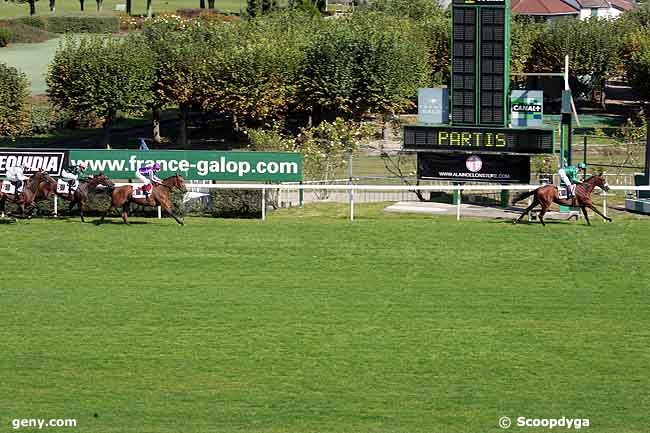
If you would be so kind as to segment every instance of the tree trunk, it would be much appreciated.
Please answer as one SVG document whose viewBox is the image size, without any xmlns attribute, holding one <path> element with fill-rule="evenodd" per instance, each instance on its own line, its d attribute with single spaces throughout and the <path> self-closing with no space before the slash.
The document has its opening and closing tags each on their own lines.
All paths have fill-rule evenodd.
<svg viewBox="0 0 650 433">
<path fill-rule="evenodd" d="M 84 1 L 86 0 L 79 0 L 80 4 L 80 9 L 83 13 L 84 9 Z"/>
<path fill-rule="evenodd" d="M 187 139 L 188 141 L 187 132 L 187 124 L 189 108 L 188 104 L 180 104 L 179 107 L 180 111 L 179 116 L 180 114 L 179 140 L 179 144 L 183 147 L 187 145 Z"/>
<path fill-rule="evenodd" d="M 104 143 L 102 143 L 106 146 L 110 146 L 111 133 L 112 127 L 114 121 L 115 113 L 113 112 L 109 112 L 105 119 L 103 126 L 103 137 Z"/>
<path fill-rule="evenodd" d="M 214 9 L 215 7 L 215 0 L 208 0 L 208 9 Z"/>
<path fill-rule="evenodd" d="M 55 11 L 55 0 L 49 0 L 49 8 L 51 13 L 54 13 Z"/>
<path fill-rule="evenodd" d="M 29 0 L 30 14 L 30 16 L 32 16 L 36 14 L 36 10 L 35 3 L 36 0 Z"/>
<path fill-rule="evenodd" d="M 126 11 L 127 15 L 131 16 L 132 6 L 132 0 L 126 0 Z"/>
<path fill-rule="evenodd" d="M 147 17 L 150 18 L 153 16 L 152 4 L 152 0 L 147 0 Z"/>
<path fill-rule="evenodd" d="M 205 9 L 206 7 L 205 0 L 200 0 L 200 9 Z"/>
<path fill-rule="evenodd" d="M 153 132 L 152 130 L 153 141 L 158 144 L 162 142 L 162 139 L 160 133 L 160 107 L 153 107 L 152 112 L 152 124 Z"/>
<path fill-rule="evenodd" d="M 96 0 L 97 6 L 97 12 L 102 12 L 103 8 L 103 0 Z"/>
</svg>

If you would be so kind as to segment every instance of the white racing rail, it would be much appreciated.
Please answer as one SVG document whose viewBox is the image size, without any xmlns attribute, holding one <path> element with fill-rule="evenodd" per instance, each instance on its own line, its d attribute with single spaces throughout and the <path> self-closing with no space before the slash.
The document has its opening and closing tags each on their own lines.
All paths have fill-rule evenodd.
<svg viewBox="0 0 650 433">
<path fill-rule="evenodd" d="M 422 185 L 418 186 L 410 185 L 365 185 L 349 184 L 345 185 L 301 184 L 269 184 L 251 183 L 247 184 L 239 183 L 195 184 L 187 183 L 186 187 L 190 192 L 205 189 L 228 189 L 251 190 L 287 190 L 291 191 L 304 190 L 348 191 L 349 195 L 350 215 L 350 220 L 354 221 L 354 191 L 361 191 L 461 191 L 465 192 L 472 191 L 522 191 L 533 190 L 544 185 Z M 650 191 L 650 185 L 644 186 L 632 186 L 610 185 L 610 191 Z M 266 194 L 261 194 L 262 214 L 262 220 L 266 220 Z M 607 198 L 610 194 L 600 191 L 603 198 L 603 208 L 606 216 Z M 461 211 L 460 194 L 457 203 L 457 219 L 460 219 Z M 54 201 L 54 212 L 57 216 L 58 205 L 56 195 Z M 129 185 L 137 185 L 130 183 L 116 183 L 116 186 Z M 158 217 L 161 218 L 161 210 L 158 206 Z"/>
</svg>

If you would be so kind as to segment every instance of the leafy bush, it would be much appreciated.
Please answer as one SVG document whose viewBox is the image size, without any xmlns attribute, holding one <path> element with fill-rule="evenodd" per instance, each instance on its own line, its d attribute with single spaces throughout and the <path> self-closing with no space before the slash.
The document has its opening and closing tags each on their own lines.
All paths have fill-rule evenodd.
<svg viewBox="0 0 650 433">
<path fill-rule="evenodd" d="M 7 20 L 3 21 L 0 21 L 0 28 L 8 30 L 11 34 L 10 43 L 39 43 L 56 37 L 56 35 L 48 32 L 41 28 L 28 25 L 22 23 L 21 20 Z"/>
<path fill-rule="evenodd" d="M 213 203 L 212 210 L 212 215 L 216 217 L 231 218 L 261 218 L 261 208 L 262 190 L 216 190 L 211 193 Z"/>
<path fill-rule="evenodd" d="M 0 27 L 0 47 L 4 47 L 8 45 L 9 44 L 11 40 L 13 35 L 11 31 L 9 29 L 2 27 Z"/>
<path fill-rule="evenodd" d="M 29 16 L 31 17 L 20 17 L 13 20 L 13 21 L 18 23 L 24 25 L 41 29 L 46 30 L 46 19 L 41 17 Z"/>
<path fill-rule="evenodd" d="M 29 132 L 34 135 L 45 134 L 49 133 L 58 128 L 61 128 L 69 125 L 71 121 L 71 115 L 64 110 L 55 109 L 50 103 L 33 103 L 31 107 L 30 118 Z"/>
<path fill-rule="evenodd" d="M 28 88 L 29 84 L 25 74 L 10 66 L 0 62 L 0 136 L 15 136 L 23 132 L 28 125 L 29 120 L 28 101 Z"/>
<path fill-rule="evenodd" d="M 48 31 L 56 33 L 64 33 L 68 32 L 77 33 L 115 33 L 119 32 L 120 26 L 120 22 L 119 17 L 115 16 L 53 16 L 48 18 L 47 23 L 47 27 Z"/>
</svg>

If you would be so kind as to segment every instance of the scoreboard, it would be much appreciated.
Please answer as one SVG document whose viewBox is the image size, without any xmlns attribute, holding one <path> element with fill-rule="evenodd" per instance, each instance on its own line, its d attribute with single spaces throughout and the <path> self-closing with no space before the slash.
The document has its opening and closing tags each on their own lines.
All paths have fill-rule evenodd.
<svg viewBox="0 0 650 433">
<path fill-rule="evenodd" d="M 510 14 L 508 1 L 500 0 L 454 0 L 452 16 L 452 77 L 451 88 L 452 110 L 452 124 L 457 125 L 490 126 L 506 126 L 508 120 L 509 64 Z"/>
</svg>

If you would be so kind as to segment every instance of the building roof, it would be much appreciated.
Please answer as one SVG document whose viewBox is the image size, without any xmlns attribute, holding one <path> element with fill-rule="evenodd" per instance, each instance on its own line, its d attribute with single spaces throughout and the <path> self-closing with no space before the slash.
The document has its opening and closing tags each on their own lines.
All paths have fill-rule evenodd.
<svg viewBox="0 0 650 433">
<path fill-rule="evenodd" d="M 529 15 L 575 15 L 579 14 L 579 6 L 576 1 L 550 0 L 512 0 L 511 5 L 512 12 L 516 14 Z"/>
<path fill-rule="evenodd" d="M 635 8 L 635 4 L 633 1 L 623 0 L 610 0 L 611 6 L 622 11 L 627 11 L 631 10 Z"/>
</svg>

